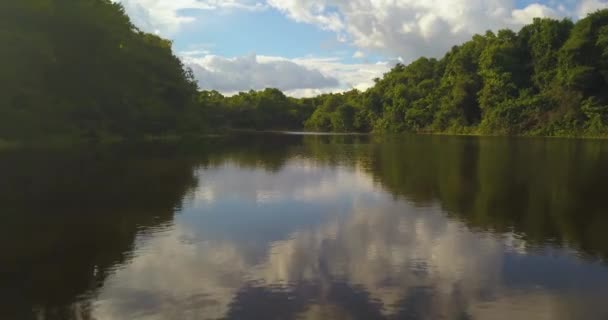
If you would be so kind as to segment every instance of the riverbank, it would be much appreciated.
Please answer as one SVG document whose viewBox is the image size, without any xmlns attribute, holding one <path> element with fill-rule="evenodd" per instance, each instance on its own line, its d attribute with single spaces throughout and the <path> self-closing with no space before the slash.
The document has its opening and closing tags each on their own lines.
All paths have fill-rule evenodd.
<svg viewBox="0 0 608 320">
<path fill-rule="evenodd" d="M 429 132 L 431 131 L 393 133 L 387 132 L 372 132 L 368 133 L 352 132 L 323 132 L 288 130 L 260 130 L 238 129 L 228 129 L 205 134 L 189 135 L 179 135 L 175 134 L 163 135 L 149 135 L 140 137 L 128 138 L 116 136 L 109 136 L 102 138 L 90 139 L 84 138 L 62 137 L 49 137 L 41 139 L 13 140 L 4 139 L 0 138 L 0 150 L 23 148 L 60 148 L 99 145 L 110 145 L 124 143 L 174 143 L 186 141 L 193 141 L 214 138 L 228 137 L 232 135 L 253 134 L 276 134 L 291 135 L 314 136 L 369 136 L 382 138 L 383 137 L 396 137 L 409 135 L 432 136 L 443 136 L 447 137 L 454 136 L 466 137 L 525 138 L 564 139 L 607 140 L 608 136 L 572 135 L 536 135 L 532 134 L 522 135 L 484 134 L 477 132 Z"/>
</svg>

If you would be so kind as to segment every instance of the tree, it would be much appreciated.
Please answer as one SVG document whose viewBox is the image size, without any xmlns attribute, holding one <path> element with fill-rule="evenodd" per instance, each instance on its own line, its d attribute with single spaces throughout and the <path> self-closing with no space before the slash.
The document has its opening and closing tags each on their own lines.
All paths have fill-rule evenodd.
<svg viewBox="0 0 608 320">
<path fill-rule="evenodd" d="M 171 43 L 155 35 L 144 33 L 135 28 L 119 4 L 106 0 L 25 0 L 21 1 L 2 1 L 0 9 L 0 41 L 5 44 L 0 57 L 0 86 L 4 87 L 0 102 L 0 138 L 17 139 L 56 136 L 68 136 L 74 138 L 98 138 L 107 135 L 127 136 L 170 133 L 194 127 L 180 123 L 191 118 L 183 114 L 194 111 L 193 100 L 197 87 L 190 74 L 171 50 Z"/>
</svg>

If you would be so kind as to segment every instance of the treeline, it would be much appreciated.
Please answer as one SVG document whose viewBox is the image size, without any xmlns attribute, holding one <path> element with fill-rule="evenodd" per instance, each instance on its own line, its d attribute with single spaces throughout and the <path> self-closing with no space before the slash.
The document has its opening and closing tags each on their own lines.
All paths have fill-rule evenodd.
<svg viewBox="0 0 608 320">
<path fill-rule="evenodd" d="M 195 101 L 197 87 L 191 73 L 185 70 L 180 59 L 172 53 L 171 42 L 139 30 L 131 23 L 122 6 L 109 0 L 0 0 L 0 88 L 0 138 L 6 140 L 21 140 L 45 138 L 88 138 L 97 139 L 116 136 L 157 135 L 179 132 L 201 131 L 204 123 Z"/>
<path fill-rule="evenodd" d="M 420 58 L 407 66 L 400 64 L 396 66 L 366 92 L 353 91 L 300 100 L 286 98 L 277 91 L 241 94 L 235 98 L 214 99 L 210 104 L 207 91 L 199 101 L 205 106 L 212 105 L 216 107 L 212 113 L 225 118 L 219 123 L 240 126 L 244 120 L 249 128 L 254 118 L 256 128 L 301 127 L 314 131 L 361 132 L 429 132 L 481 134 L 567 136 L 571 135 L 602 136 L 608 134 L 608 9 L 594 13 L 576 23 L 569 20 L 536 19 L 517 33 L 510 30 L 503 30 L 474 36 L 472 40 L 452 49 L 441 59 Z M 260 104 L 259 95 L 268 96 L 270 100 Z M 312 109 L 313 113 L 301 123 L 297 122 Z M 283 122 L 272 115 L 279 115 L 288 121 Z M 256 103 L 246 103 L 252 96 Z"/>
<path fill-rule="evenodd" d="M 139 30 L 131 23 L 122 6 L 109 0 L 0 0 L 0 41 L 4 44 L 0 54 L 0 142 L 47 138 L 87 139 L 124 138 L 147 136 L 200 134 L 212 130 L 233 129 L 277 130 L 281 129 L 348 132 L 425 132 L 563 136 L 567 135 L 608 136 L 608 10 L 598 11 L 575 23 L 569 20 L 537 19 L 517 33 L 507 30 L 474 36 L 472 40 L 454 48 L 441 59 L 422 58 L 408 65 L 397 65 L 366 92 L 353 91 L 301 99 L 292 98 L 275 89 L 247 92 L 226 98 L 216 91 L 199 92 L 193 75 L 172 52 L 171 42 Z"/>
<path fill-rule="evenodd" d="M 209 124 L 210 128 L 215 130 L 222 129 L 276 130 L 302 129 L 303 123 L 311 116 L 315 109 L 312 99 L 299 99 L 288 97 L 278 89 L 267 89 L 260 91 L 242 92 L 234 96 L 226 97 L 216 91 L 203 91 L 199 93 L 197 100 L 204 117 Z"/>
</svg>

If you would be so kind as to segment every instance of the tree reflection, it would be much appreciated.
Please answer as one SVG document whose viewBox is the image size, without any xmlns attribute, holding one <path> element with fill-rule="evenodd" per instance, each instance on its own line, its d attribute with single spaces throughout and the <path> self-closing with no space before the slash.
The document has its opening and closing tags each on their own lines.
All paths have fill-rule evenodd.
<svg viewBox="0 0 608 320">
<path fill-rule="evenodd" d="M 551 243 L 572 246 L 591 256 L 608 257 L 608 237 L 603 230 L 608 224 L 608 209 L 603 198 L 608 186 L 608 144 L 602 141 L 527 139 L 424 137 L 410 137 L 399 143 L 388 143 L 372 145 L 366 158 L 372 160 L 368 171 L 393 194 L 404 197 L 421 205 L 438 201 L 448 213 L 475 228 L 500 232 L 514 232 L 536 245 Z"/>
<path fill-rule="evenodd" d="M 3 253 L 0 259 L 0 317 L 8 319 L 53 319 L 88 318 L 87 295 L 93 295 L 113 269 L 127 261 L 132 252 L 136 236 L 171 223 L 176 209 L 187 192 L 196 186 L 192 162 L 172 156 L 173 150 L 133 150 L 129 149 L 93 150 L 22 151 L 2 154 L 0 158 L 0 215 L 3 220 L 0 235 L 0 249 Z"/>
</svg>

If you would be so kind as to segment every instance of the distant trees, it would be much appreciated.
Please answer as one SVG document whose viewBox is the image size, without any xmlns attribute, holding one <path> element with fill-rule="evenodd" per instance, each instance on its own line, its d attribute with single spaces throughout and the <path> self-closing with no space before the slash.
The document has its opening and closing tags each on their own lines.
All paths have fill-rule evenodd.
<svg viewBox="0 0 608 320">
<path fill-rule="evenodd" d="M 317 131 L 334 131 L 341 132 L 366 131 L 361 126 L 364 121 L 361 120 L 363 110 L 362 105 L 360 100 L 361 96 L 360 91 L 353 90 L 348 92 L 340 94 L 328 94 L 319 96 L 311 99 L 312 103 L 315 108 L 314 112 L 310 118 L 306 120 L 305 127 L 310 130 Z"/>
<path fill-rule="evenodd" d="M 278 89 L 266 89 L 262 91 L 255 91 L 243 92 L 229 97 L 225 97 L 217 91 L 201 91 L 198 96 L 198 104 L 202 114 L 215 129 L 227 129 L 273 130 L 302 129 L 302 123 L 313 113 L 314 107 L 308 99 L 297 99 L 287 96 Z"/>
</svg>

